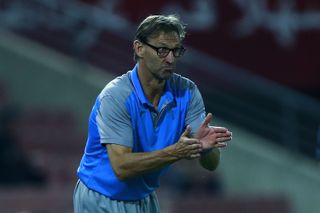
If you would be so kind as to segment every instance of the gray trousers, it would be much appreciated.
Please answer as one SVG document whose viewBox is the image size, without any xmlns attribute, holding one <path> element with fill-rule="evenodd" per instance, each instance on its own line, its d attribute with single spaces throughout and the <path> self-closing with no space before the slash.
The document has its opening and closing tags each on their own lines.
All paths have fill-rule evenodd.
<svg viewBox="0 0 320 213">
<path fill-rule="evenodd" d="M 113 200 L 99 193 L 92 190 L 87 187 L 79 180 L 76 185 L 73 197 L 74 213 L 160 213 L 159 203 L 155 191 L 147 197 L 141 200 L 135 201 L 125 201 Z"/>
</svg>

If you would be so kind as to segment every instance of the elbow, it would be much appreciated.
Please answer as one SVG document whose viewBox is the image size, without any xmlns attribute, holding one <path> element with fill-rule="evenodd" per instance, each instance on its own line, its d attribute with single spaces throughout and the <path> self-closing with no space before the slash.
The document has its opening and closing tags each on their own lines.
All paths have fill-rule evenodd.
<svg viewBox="0 0 320 213">
<path fill-rule="evenodd" d="M 207 160 L 209 159 L 200 159 L 200 163 L 202 167 L 210 171 L 213 171 L 217 169 L 219 164 L 219 159 L 211 160 L 213 159 Z"/>
<path fill-rule="evenodd" d="M 213 171 L 217 169 L 220 162 L 220 151 L 217 149 L 213 149 L 213 150 L 207 153 L 202 156 L 201 155 L 200 162 L 201 166 L 206 169 L 210 171 Z"/>
<path fill-rule="evenodd" d="M 125 169 L 120 165 L 118 166 L 113 166 L 113 169 L 114 173 L 119 180 L 121 181 L 125 181 L 130 177 L 128 172 L 129 171 Z"/>
<path fill-rule="evenodd" d="M 216 170 L 218 167 L 218 163 L 214 163 L 216 164 L 201 164 L 203 168 L 208 169 L 206 170 L 212 171 Z"/>
<path fill-rule="evenodd" d="M 109 162 L 111 165 L 114 174 L 117 179 L 121 181 L 125 181 L 130 178 L 134 175 L 134 164 L 130 158 L 130 154 L 131 152 L 129 148 L 123 148 L 123 147 L 111 144 L 112 145 L 108 145 L 107 149 L 109 157 Z"/>
</svg>

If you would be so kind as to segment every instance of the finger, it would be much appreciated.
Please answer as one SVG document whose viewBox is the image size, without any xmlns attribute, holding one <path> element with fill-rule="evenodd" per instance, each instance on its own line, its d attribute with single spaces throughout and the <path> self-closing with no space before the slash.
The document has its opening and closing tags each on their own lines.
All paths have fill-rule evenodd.
<svg viewBox="0 0 320 213">
<path fill-rule="evenodd" d="M 202 155 L 199 153 L 195 154 L 191 154 L 190 157 L 192 159 L 198 158 Z"/>
<path fill-rule="evenodd" d="M 224 130 L 229 131 L 226 127 L 220 126 L 209 126 L 211 130 L 212 129 L 219 131 L 221 130 L 222 132 Z"/>
<path fill-rule="evenodd" d="M 220 142 L 214 145 L 216 146 L 213 147 L 218 148 L 223 148 L 227 146 L 227 143 L 225 142 Z"/>
<path fill-rule="evenodd" d="M 190 153 L 193 154 L 201 153 L 203 150 L 198 148 L 197 149 L 191 150 Z"/>
<path fill-rule="evenodd" d="M 191 132 L 191 128 L 189 124 L 183 133 L 182 136 L 183 137 L 189 137 L 189 136 Z"/>
<path fill-rule="evenodd" d="M 190 145 L 190 149 L 193 150 L 197 150 L 201 149 L 202 151 L 202 144 L 200 143 L 196 143 L 198 144 L 194 144 Z"/>
<path fill-rule="evenodd" d="M 215 137 L 217 138 L 226 137 L 231 137 L 231 134 L 227 132 L 225 133 L 215 133 Z"/>
<path fill-rule="evenodd" d="M 198 145 L 199 146 L 200 145 L 201 147 L 201 144 L 199 140 L 195 138 L 187 138 L 183 141 L 186 141 L 184 142 L 190 145 Z"/>
<path fill-rule="evenodd" d="M 226 142 L 231 140 L 233 138 L 229 137 L 219 137 L 221 138 L 217 138 L 216 140 L 218 143 L 222 142 Z"/>
<path fill-rule="evenodd" d="M 209 128 L 211 129 L 215 132 L 220 133 L 224 133 L 228 132 L 228 129 L 224 127 L 213 127 Z"/>
<path fill-rule="evenodd" d="M 203 127 L 207 127 L 211 121 L 213 116 L 212 113 L 208 113 L 203 122 L 201 125 Z"/>
</svg>

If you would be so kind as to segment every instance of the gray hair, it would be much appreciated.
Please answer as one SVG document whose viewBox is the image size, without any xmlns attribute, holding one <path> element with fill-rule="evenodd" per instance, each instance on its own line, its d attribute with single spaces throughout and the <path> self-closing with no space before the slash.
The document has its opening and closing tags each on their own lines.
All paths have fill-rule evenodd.
<svg viewBox="0 0 320 213">
<path fill-rule="evenodd" d="M 174 15 L 150 15 L 142 21 L 139 25 L 135 34 L 134 40 L 138 40 L 142 42 L 148 42 L 148 39 L 154 35 L 161 32 L 171 32 L 173 31 L 177 33 L 179 37 L 181 42 L 184 40 L 186 32 L 185 29 L 185 24 L 181 22 L 181 21 L 178 16 Z M 138 61 L 139 57 L 137 56 L 135 52 L 134 53 L 134 61 Z"/>
</svg>

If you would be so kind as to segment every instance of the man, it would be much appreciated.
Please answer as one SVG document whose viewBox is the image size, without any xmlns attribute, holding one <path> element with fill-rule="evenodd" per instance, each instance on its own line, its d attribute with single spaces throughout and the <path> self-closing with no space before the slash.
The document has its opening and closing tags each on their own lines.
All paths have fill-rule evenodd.
<svg viewBox="0 0 320 213">
<path fill-rule="evenodd" d="M 185 34 L 185 27 L 175 15 L 164 16 L 148 16 L 138 27 L 133 44 L 134 56 L 137 63 L 132 70 L 110 82 L 100 93 L 92 110 L 90 117 L 88 138 L 84 154 L 78 169 L 79 180 L 76 187 L 74 197 L 74 207 L 76 213 L 89 212 L 132 212 L 151 213 L 160 212 L 157 198 L 155 192 L 159 185 L 159 178 L 167 170 L 169 165 L 181 159 L 195 159 L 200 158 L 201 165 L 210 170 L 214 170 L 217 166 L 219 161 L 219 148 L 226 146 L 226 142 L 231 140 L 231 133 L 226 128 L 208 126 L 212 118 L 211 112 L 206 117 L 203 101 L 199 91 L 194 83 L 188 79 L 174 73 L 177 59 L 182 56 L 185 50 L 182 44 Z"/>
</svg>

